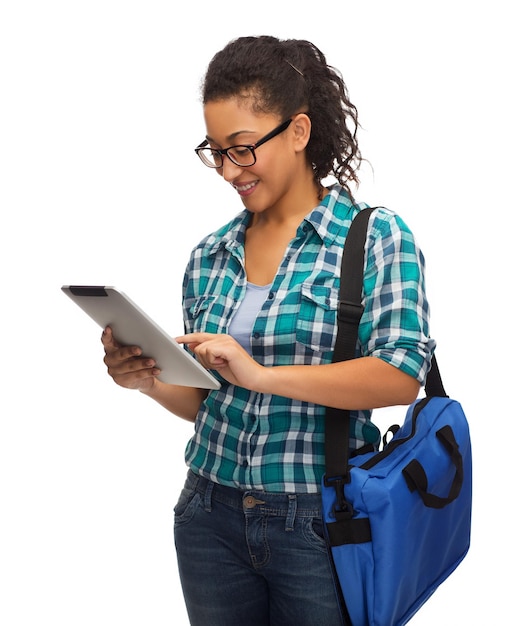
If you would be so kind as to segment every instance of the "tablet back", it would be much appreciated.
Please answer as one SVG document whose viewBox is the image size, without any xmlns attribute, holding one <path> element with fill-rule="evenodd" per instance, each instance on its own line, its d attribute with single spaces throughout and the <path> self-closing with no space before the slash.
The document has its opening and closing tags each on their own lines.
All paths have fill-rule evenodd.
<svg viewBox="0 0 529 626">
<path fill-rule="evenodd" d="M 125 294 L 113 287 L 76 285 L 65 285 L 61 289 L 102 328 L 108 326 L 112 327 L 114 337 L 121 345 L 136 345 L 141 347 L 144 356 L 155 358 L 158 367 L 162 370 L 158 378 L 163 382 L 207 389 L 216 389 L 220 387 L 219 381 L 190 354 L 159 326 Z"/>
</svg>

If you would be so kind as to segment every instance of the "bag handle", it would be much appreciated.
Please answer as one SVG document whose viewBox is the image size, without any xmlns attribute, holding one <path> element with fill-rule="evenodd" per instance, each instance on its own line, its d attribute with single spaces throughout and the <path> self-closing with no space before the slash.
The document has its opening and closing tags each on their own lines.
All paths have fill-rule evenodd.
<svg viewBox="0 0 529 626">
<path fill-rule="evenodd" d="M 448 452 L 456 470 L 449 493 L 445 498 L 428 492 L 428 480 L 423 467 L 418 460 L 413 459 L 402 471 L 409 489 L 418 492 L 425 506 L 432 508 L 441 509 L 456 499 L 460 493 L 463 482 L 463 459 L 458 447 L 452 428 L 448 424 L 436 432 L 436 436 Z"/>
</svg>

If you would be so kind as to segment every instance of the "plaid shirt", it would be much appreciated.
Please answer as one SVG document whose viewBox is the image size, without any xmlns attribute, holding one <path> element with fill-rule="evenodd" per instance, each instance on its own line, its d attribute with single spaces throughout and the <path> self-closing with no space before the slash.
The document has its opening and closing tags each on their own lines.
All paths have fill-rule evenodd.
<svg viewBox="0 0 529 626">
<path fill-rule="evenodd" d="M 279 396 L 261 394 L 228 384 L 221 377 L 222 389 L 210 391 L 197 416 L 194 436 L 186 448 L 186 462 L 196 472 L 215 482 L 243 489 L 258 489 L 273 492 L 317 493 L 324 470 L 324 407 Z M 344 242 L 352 219 L 366 204 L 353 204 L 344 188 L 333 184 L 324 200 L 301 223 L 283 258 L 267 298 L 255 321 L 251 338 L 252 357 L 263 366 L 300 364 L 315 365 L 331 362 L 337 327 L 336 315 L 340 280 L 340 265 Z M 386 209 L 377 209 L 370 218 L 364 279 L 364 313 L 360 324 L 357 354 L 374 356 L 384 360 L 424 383 L 435 342 L 428 339 L 428 304 L 424 294 L 423 258 L 410 231 L 398 216 Z M 251 219 L 251 213 L 244 211 L 224 227 L 207 237 L 193 250 L 183 283 L 184 320 L 186 332 L 229 333 L 230 322 L 245 294 L 244 246 L 245 230 Z M 380 432 L 370 420 L 371 411 L 351 411 L 350 448 L 354 449 L 379 440 Z"/>
</svg>

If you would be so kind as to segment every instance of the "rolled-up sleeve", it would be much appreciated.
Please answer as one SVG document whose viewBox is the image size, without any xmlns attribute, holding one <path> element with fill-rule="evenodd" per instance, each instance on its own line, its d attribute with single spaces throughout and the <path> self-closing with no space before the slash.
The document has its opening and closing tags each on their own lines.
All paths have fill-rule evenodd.
<svg viewBox="0 0 529 626">
<path fill-rule="evenodd" d="M 364 277 L 364 310 L 359 329 L 360 352 L 365 356 L 374 356 L 387 362 L 417 379 L 423 385 L 436 343 L 429 335 L 429 306 L 425 295 L 424 258 L 411 232 L 401 218 L 386 209 L 378 209 L 373 213 L 366 243 L 366 257 Z"/>
</svg>

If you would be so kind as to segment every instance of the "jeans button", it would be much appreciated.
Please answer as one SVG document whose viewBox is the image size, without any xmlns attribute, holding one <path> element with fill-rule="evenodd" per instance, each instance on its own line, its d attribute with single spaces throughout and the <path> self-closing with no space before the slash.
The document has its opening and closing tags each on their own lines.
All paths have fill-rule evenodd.
<svg viewBox="0 0 529 626">
<path fill-rule="evenodd" d="M 257 499 L 255 497 L 251 496 L 246 496 L 243 500 L 243 504 L 244 508 L 251 509 L 255 507 L 256 505 L 261 504 L 265 504 L 265 502 Z"/>
</svg>

